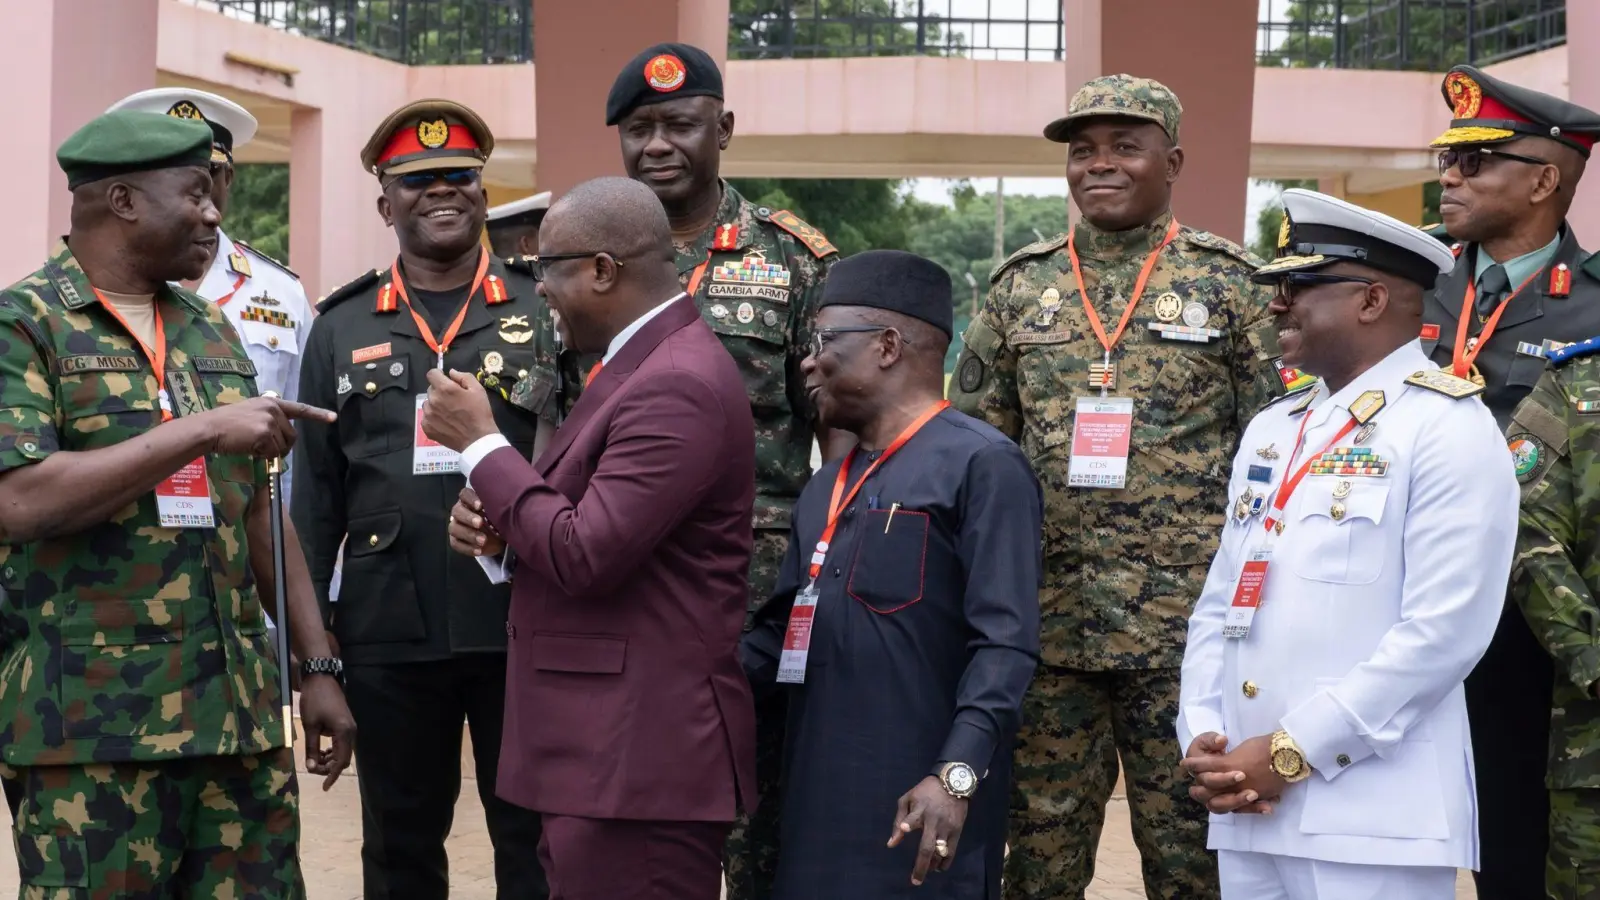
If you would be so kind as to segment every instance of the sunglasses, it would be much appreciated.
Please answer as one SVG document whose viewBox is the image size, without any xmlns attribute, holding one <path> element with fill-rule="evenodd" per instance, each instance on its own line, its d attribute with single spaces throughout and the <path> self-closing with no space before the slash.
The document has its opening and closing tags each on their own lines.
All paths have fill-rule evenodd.
<svg viewBox="0 0 1600 900">
<path fill-rule="evenodd" d="M 432 186 L 436 181 L 441 180 L 451 186 L 464 187 L 476 184 L 480 181 L 480 172 L 475 169 L 452 169 L 450 170 L 432 170 L 409 173 L 398 176 L 398 181 L 405 187 L 411 189 L 424 189 Z"/>
<path fill-rule="evenodd" d="M 1463 177 L 1471 178 L 1479 174 L 1486 158 L 1498 158 L 1541 166 L 1551 164 L 1547 160 L 1501 151 L 1486 147 L 1471 147 L 1462 149 L 1452 148 L 1441 151 L 1438 156 L 1438 166 L 1441 177 L 1452 168 L 1458 168 Z"/>
<path fill-rule="evenodd" d="M 1288 302 L 1300 289 L 1331 284 L 1353 284 L 1372 285 L 1374 280 L 1361 277 L 1313 272 L 1289 272 L 1280 277 L 1277 283 L 1277 295 Z"/>
</svg>

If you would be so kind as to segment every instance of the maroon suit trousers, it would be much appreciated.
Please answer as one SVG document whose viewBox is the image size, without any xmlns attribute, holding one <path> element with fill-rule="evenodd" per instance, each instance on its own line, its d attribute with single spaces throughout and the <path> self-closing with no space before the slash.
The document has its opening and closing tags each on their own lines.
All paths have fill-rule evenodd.
<svg viewBox="0 0 1600 900">
<path fill-rule="evenodd" d="M 723 846 L 731 827 L 730 823 L 616 820 L 545 814 L 538 853 L 550 886 L 550 900 L 718 900 L 721 891 Z"/>
</svg>

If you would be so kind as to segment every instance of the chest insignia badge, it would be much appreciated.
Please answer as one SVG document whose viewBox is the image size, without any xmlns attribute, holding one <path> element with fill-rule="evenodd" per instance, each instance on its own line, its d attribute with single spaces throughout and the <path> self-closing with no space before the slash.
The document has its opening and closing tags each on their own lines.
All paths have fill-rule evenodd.
<svg viewBox="0 0 1600 900">
<path fill-rule="evenodd" d="M 1255 451 L 1259 457 L 1268 460 L 1275 460 L 1280 458 L 1280 454 L 1275 448 L 1275 442 L 1263 448 L 1260 448 Z"/>
<path fill-rule="evenodd" d="M 497 351 L 490 351 L 483 356 L 483 365 L 485 373 L 492 375 L 497 375 L 503 371 L 504 363 L 502 355 Z"/>
<path fill-rule="evenodd" d="M 770 263 L 765 258 L 764 251 L 759 248 L 753 248 L 737 263 L 719 265 L 712 269 L 712 282 L 766 285 L 788 287 L 791 279 L 790 272 L 781 265 Z"/>
<path fill-rule="evenodd" d="M 337 384 L 336 391 L 338 395 L 343 395 L 352 391 L 353 387 L 352 383 L 348 374 L 341 374 L 338 379 Z"/>
<path fill-rule="evenodd" d="M 1326 451 L 1311 459 L 1308 475 L 1333 475 L 1351 477 L 1386 477 L 1389 462 L 1371 448 L 1357 447 L 1336 447 Z"/>
<path fill-rule="evenodd" d="M 1059 291 L 1054 287 L 1049 287 L 1042 292 L 1038 300 L 1040 311 L 1039 320 L 1040 324 L 1049 328 L 1053 323 L 1054 318 L 1060 309 L 1062 302 Z"/>
<path fill-rule="evenodd" d="M 249 299 L 249 302 L 258 305 L 268 307 L 277 307 L 281 305 L 279 301 L 275 298 L 270 297 L 267 293 L 264 292 Z"/>
<path fill-rule="evenodd" d="M 1167 323 L 1176 322 L 1183 310 L 1183 303 L 1177 294 L 1172 292 L 1166 292 L 1157 297 L 1154 308 L 1156 316 L 1161 322 Z"/>
<path fill-rule="evenodd" d="M 499 324 L 499 336 L 508 343 L 517 344 L 522 344 L 530 342 L 534 333 L 528 323 L 528 316 L 519 316 L 501 317 Z M 512 331 L 517 328 L 528 329 L 523 331 Z"/>
</svg>

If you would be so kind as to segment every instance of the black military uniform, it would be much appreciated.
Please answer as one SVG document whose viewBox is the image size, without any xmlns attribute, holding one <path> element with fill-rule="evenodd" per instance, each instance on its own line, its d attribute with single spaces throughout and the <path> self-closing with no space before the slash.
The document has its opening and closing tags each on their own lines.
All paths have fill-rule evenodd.
<svg viewBox="0 0 1600 900">
<path fill-rule="evenodd" d="M 444 846 L 458 795 L 463 718 L 470 728 L 478 782 L 494 852 L 499 898 L 543 898 L 549 893 L 534 850 L 540 837 L 538 816 L 494 796 L 503 709 L 508 585 L 492 585 L 474 559 L 451 552 L 446 537 L 449 512 L 465 482 L 452 453 L 419 437 L 419 399 L 427 394 L 426 370 L 438 366 L 440 344 L 445 368 L 475 373 L 488 390 L 498 429 L 530 458 L 540 431 L 554 431 L 558 362 L 552 324 L 526 258 L 499 259 L 485 252 L 477 279 L 453 292 L 426 292 L 409 285 L 401 260 L 337 288 L 319 303 L 302 368 L 299 397 L 308 404 L 338 410 L 337 425 L 308 424 L 300 432 L 293 511 L 328 626 L 340 642 L 351 709 L 359 727 L 358 773 L 364 812 L 363 864 L 366 898 L 445 898 L 449 890 Z M 493 139 L 476 115 L 454 104 L 427 101 L 404 108 L 385 121 L 362 157 L 381 179 L 436 170 L 482 167 Z M 343 541 L 343 575 L 337 602 L 329 604 L 327 588 Z M 467 309 L 453 338 L 449 329 L 464 301 Z"/>
<path fill-rule="evenodd" d="M 1508 601 L 1490 648 L 1465 683 L 1477 775 L 1481 862 L 1476 878 L 1480 900 L 1520 900 L 1544 895 L 1549 808 L 1546 784 L 1553 671 L 1550 657 L 1535 639 L 1516 603 Z M 1486 386 L 1482 398 L 1504 429 L 1515 407 L 1537 384 L 1553 349 L 1600 334 L 1600 267 L 1580 246 L 1570 226 L 1562 224 L 1553 254 L 1526 274 L 1498 265 L 1480 266 L 1480 245 L 1454 243 L 1458 264 L 1425 300 L 1421 348 L 1442 368 L 1451 368 L 1464 315 L 1468 341 L 1462 355 L 1478 350 L 1467 373 Z M 1572 147 L 1587 157 L 1600 130 L 1600 115 L 1545 94 L 1504 83 L 1469 66 L 1457 66 L 1446 75 L 1441 91 L 1455 114 L 1450 128 L 1433 145 L 1450 151 L 1495 145 L 1532 136 Z M 1450 240 L 1443 224 L 1426 230 L 1441 240 Z M 1518 477 L 1532 478 L 1532 463 Z M 1509 294 L 1495 321 L 1493 312 Z"/>
</svg>

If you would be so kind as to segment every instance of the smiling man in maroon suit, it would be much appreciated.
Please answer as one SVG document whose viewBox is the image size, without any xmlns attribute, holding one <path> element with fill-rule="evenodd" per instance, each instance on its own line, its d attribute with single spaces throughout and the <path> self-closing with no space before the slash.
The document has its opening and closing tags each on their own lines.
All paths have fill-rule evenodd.
<svg viewBox="0 0 1600 900">
<path fill-rule="evenodd" d="M 579 185 L 551 208 L 540 230 L 540 277 L 567 346 L 603 357 L 579 401 L 544 453 L 531 466 L 498 434 L 482 387 L 466 373 L 432 371 L 422 428 L 435 441 L 463 452 L 463 468 L 472 490 L 453 511 L 452 548 L 494 560 L 508 544 L 515 565 L 505 721 L 498 782 L 499 796 L 545 816 L 540 852 L 554 900 L 716 900 L 720 890 L 722 845 L 741 804 L 753 798 L 754 725 L 751 695 L 736 653 L 746 606 L 754 469 L 754 429 L 748 400 L 735 364 L 678 285 L 668 219 L 650 190 L 626 178 L 606 178 Z"/>
</svg>

